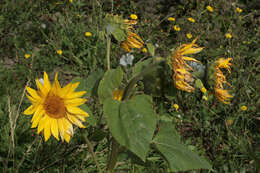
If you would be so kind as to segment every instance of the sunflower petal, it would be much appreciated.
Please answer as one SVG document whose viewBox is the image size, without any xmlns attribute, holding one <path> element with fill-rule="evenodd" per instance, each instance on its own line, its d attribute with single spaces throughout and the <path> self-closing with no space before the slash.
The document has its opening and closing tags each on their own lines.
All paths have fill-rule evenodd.
<svg viewBox="0 0 260 173">
<path fill-rule="evenodd" d="M 58 124 L 57 119 L 51 119 L 51 132 L 54 137 L 59 141 L 59 135 L 58 128 Z"/>
<path fill-rule="evenodd" d="M 190 48 L 184 51 L 183 51 L 182 55 L 193 54 L 200 53 L 198 52 L 202 51 L 203 47 L 199 47 L 201 48 Z"/>
<path fill-rule="evenodd" d="M 49 137 L 50 139 L 51 133 L 51 118 L 47 118 L 44 129 L 44 135 L 45 141 L 48 141 Z"/>
<path fill-rule="evenodd" d="M 35 113 L 31 121 L 32 123 L 31 129 L 32 128 L 38 127 L 37 126 L 42 118 L 42 116 L 43 116 L 45 111 L 43 110 L 42 110 L 37 114 Z"/>
<path fill-rule="evenodd" d="M 70 114 L 72 114 L 79 115 L 77 114 L 82 115 L 88 117 L 89 116 L 88 113 L 87 113 L 81 109 L 77 107 L 71 106 L 67 106 L 67 109 Z"/>
<path fill-rule="evenodd" d="M 36 107 L 33 105 L 32 105 L 26 109 L 23 113 L 26 115 L 30 115 L 34 113 L 36 111 Z"/>
<path fill-rule="evenodd" d="M 45 115 L 39 122 L 38 129 L 37 130 L 37 134 L 39 134 L 45 127 L 45 125 L 47 121 L 47 116 Z"/>
<path fill-rule="evenodd" d="M 64 136 L 65 141 L 68 143 L 69 143 L 71 136 L 67 133 L 65 133 Z"/>
<path fill-rule="evenodd" d="M 63 119 L 59 119 L 57 120 L 58 124 L 58 127 L 59 131 L 62 141 L 64 141 L 64 130 Z"/>
<path fill-rule="evenodd" d="M 37 91 L 27 86 L 26 87 L 27 92 L 31 95 L 31 97 L 35 100 L 41 100 L 41 98 L 38 94 Z"/>
<path fill-rule="evenodd" d="M 69 99 L 65 100 L 65 106 L 78 106 L 84 104 L 87 100 L 88 99 L 79 98 L 75 98 L 73 99 Z"/>
<path fill-rule="evenodd" d="M 46 72 L 44 72 L 44 86 L 48 93 L 50 91 L 51 87 L 50 80 L 49 82 L 48 76 Z"/>
<path fill-rule="evenodd" d="M 79 92 L 74 92 L 66 96 L 67 99 L 71 99 L 76 98 L 83 96 L 86 92 L 87 91 L 81 91 Z"/>
<path fill-rule="evenodd" d="M 40 94 L 41 92 L 44 97 L 47 96 L 48 92 L 42 84 L 39 79 L 37 79 L 35 80 L 38 90 L 39 88 Z"/>
<path fill-rule="evenodd" d="M 70 115 L 69 113 L 68 118 L 72 123 L 81 128 L 87 128 L 80 122 L 82 121 L 79 121 L 74 115 Z"/>
</svg>

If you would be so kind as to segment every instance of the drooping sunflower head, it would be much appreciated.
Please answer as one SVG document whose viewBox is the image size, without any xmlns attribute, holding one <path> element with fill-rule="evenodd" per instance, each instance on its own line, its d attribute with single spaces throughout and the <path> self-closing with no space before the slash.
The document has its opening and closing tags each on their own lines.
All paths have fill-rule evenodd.
<svg viewBox="0 0 260 173">
<path fill-rule="evenodd" d="M 216 95 L 217 99 L 226 104 L 230 104 L 230 100 L 232 97 L 231 93 L 230 95 L 227 89 L 226 91 L 224 88 L 224 84 L 226 84 L 231 85 L 226 81 L 226 77 L 221 70 L 222 69 L 227 69 L 230 74 L 231 72 L 231 68 L 230 68 L 232 64 L 229 62 L 233 59 L 231 58 L 226 58 L 228 59 L 223 58 L 219 58 L 214 64 L 214 72 L 213 77 L 210 77 L 210 79 L 214 79 L 215 84 L 214 88 L 215 92 L 215 97 Z"/>
<path fill-rule="evenodd" d="M 228 59 L 223 58 L 219 58 L 221 59 L 217 60 L 216 65 L 216 69 L 218 69 L 222 68 L 227 69 L 230 74 L 231 72 L 231 68 L 229 67 L 233 65 L 229 62 L 233 60 L 232 58 L 226 58 Z"/>
<path fill-rule="evenodd" d="M 131 52 L 132 48 L 142 49 L 140 48 L 142 48 L 144 43 L 141 37 L 136 34 L 136 33 L 129 31 L 127 33 L 127 39 L 125 41 L 121 42 L 120 46 L 126 51 L 129 52 Z"/>
<path fill-rule="evenodd" d="M 198 52 L 202 51 L 203 47 L 200 47 L 196 44 L 195 43 L 197 39 L 197 38 L 193 40 L 192 43 L 184 44 L 183 44 L 176 48 L 177 49 L 173 52 L 173 56 L 169 57 L 171 58 L 169 62 L 173 63 L 172 64 L 172 68 L 174 72 L 173 78 L 176 88 L 187 92 L 193 92 L 194 90 L 195 89 L 191 86 L 191 82 L 192 84 L 194 80 L 192 74 L 188 71 L 194 71 L 193 68 L 186 62 L 193 62 L 200 63 L 200 61 L 199 61 L 194 58 L 186 56 L 185 55 L 200 53 Z"/>
<path fill-rule="evenodd" d="M 44 79 L 42 84 L 41 79 L 36 79 L 37 91 L 29 87 L 26 87 L 27 93 L 28 91 L 27 97 L 30 101 L 32 105 L 25 110 L 23 114 L 28 115 L 34 114 L 31 120 L 32 124 L 31 128 L 36 128 L 38 125 L 37 133 L 43 132 L 45 140 L 46 142 L 52 134 L 59 141 L 59 137 L 69 143 L 71 137 L 73 136 L 73 124 L 81 128 L 86 128 L 81 122 L 85 122 L 85 117 L 89 117 L 87 113 L 78 107 L 86 102 L 87 100 L 79 97 L 81 97 L 87 92 L 83 91 L 75 92 L 75 89 L 78 87 L 79 83 L 70 83 L 62 88 L 57 80 L 58 76 L 56 72 L 55 80 L 53 84 L 50 83 L 47 73 L 44 72 Z"/>
</svg>

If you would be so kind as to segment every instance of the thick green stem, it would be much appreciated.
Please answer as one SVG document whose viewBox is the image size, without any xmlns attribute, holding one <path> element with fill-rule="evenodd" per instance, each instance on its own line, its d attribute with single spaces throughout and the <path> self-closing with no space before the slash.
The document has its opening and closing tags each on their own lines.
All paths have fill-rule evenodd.
<svg viewBox="0 0 260 173">
<path fill-rule="evenodd" d="M 110 56 L 111 42 L 111 38 L 109 34 L 106 36 L 107 40 L 107 50 L 106 54 L 107 62 L 107 70 L 110 70 Z"/>
<path fill-rule="evenodd" d="M 111 151 L 109 160 L 107 168 L 107 173 L 113 173 L 113 171 L 115 167 L 117 160 L 118 155 L 119 145 L 115 139 L 113 137 L 112 142 L 112 149 Z"/>
<path fill-rule="evenodd" d="M 93 147 L 91 143 L 88 139 L 87 137 L 83 132 L 82 130 L 81 133 L 82 131 L 82 135 L 84 139 L 88 146 L 90 152 L 97 167 L 99 173 L 102 173 L 102 171 L 100 167 L 98 162 L 97 161 L 96 156 L 93 150 Z"/>
</svg>

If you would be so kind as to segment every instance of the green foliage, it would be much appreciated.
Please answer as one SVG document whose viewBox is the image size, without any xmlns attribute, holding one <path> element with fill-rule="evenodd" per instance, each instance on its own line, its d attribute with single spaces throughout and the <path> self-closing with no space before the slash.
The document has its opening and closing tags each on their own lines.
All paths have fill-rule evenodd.
<svg viewBox="0 0 260 173">
<path fill-rule="evenodd" d="M 200 157 L 198 155 L 191 151 L 181 143 L 180 138 L 177 133 L 174 129 L 172 124 L 170 123 L 161 123 L 159 127 L 160 127 L 160 129 L 158 133 L 154 139 L 153 142 L 158 149 L 167 161 L 169 164 L 172 171 L 181 171 L 195 169 L 211 169 L 210 165 L 207 161 Z"/>
<path fill-rule="evenodd" d="M 150 96 L 144 95 L 139 95 L 126 101 L 120 102 L 116 101 L 112 99 L 107 99 L 104 104 L 104 114 L 107 116 L 108 120 L 109 129 L 115 139 L 121 144 L 141 158 L 144 162 L 146 156 L 149 149 L 149 145 L 152 139 L 153 133 L 155 129 L 156 121 L 156 115 L 152 107 L 152 100 Z"/>
<path fill-rule="evenodd" d="M 257 1 L 199 1 L 195 0 L 183 1 L 128 1 L 89 1 L 73 0 L 72 4 L 69 0 L 59 2 L 42 0 L 35 1 L 21 0 L 0 1 L 0 146 L 0 168 L 2 172 L 97 172 L 97 166 L 91 155 L 90 149 L 81 136 L 86 135 L 92 144 L 97 161 L 105 173 L 112 151 L 112 144 L 114 139 L 119 143 L 117 162 L 114 172 L 138 172 L 136 173 L 167 172 L 203 173 L 210 172 L 259 172 L 260 159 L 259 70 L 259 10 Z M 24 93 L 25 84 L 36 89 L 35 78 L 42 78 L 43 71 L 47 72 L 52 80 L 57 71 L 62 85 L 71 82 L 80 82 L 78 91 L 86 90 L 87 94 L 82 96 L 88 100 L 81 108 L 89 114 L 84 125 L 88 128 L 80 130 L 74 125 L 74 136 L 69 144 L 57 141 L 52 136 L 46 143 L 42 137 L 36 133 L 37 129 L 31 129 L 31 115 L 24 115 L 23 112 L 30 104 Z M 173 84 L 173 71 L 166 65 L 153 66 L 160 59 L 164 60 L 180 44 L 189 43 L 198 36 L 197 44 L 205 48 L 200 54 L 190 55 L 203 63 L 188 63 L 195 70 L 191 72 L 197 81 L 192 82 L 197 88 L 204 86 L 207 90 L 208 101 L 202 99 L 203 94 L 197 90 L 192 94 L 177 90 Z M 126 39 L 126 25 L 124 19 L 129 19 L 130 13 L 138 16 L 137 24 L 132 28 L 145 42 L 148 53 L 144 53 L 137 49 L 130 52 L 134 57 L 133 66 L 119 67 L 119 59 L 124 53 L 117 43 Z M 214 97 L 214 61 L 221 57 L 233 57 L 231 75 L 222 70 L 230 84 L 227 88 L 233 96 L 230 106 L 221 103 Z M 112 37 L 110 58 L 112 70 L 106 71 L 106 37 Z M 125 98 L 120 102 L 112 99 L 114 89 L 124 89 Z M 213 12 L 206 11 L 207 4 L 213 8 Z M 173 29 L 174 24 L 182 29 L 178 32 Z M 186 19 L 190 17 L 195 18 L 194 24 Z M 85 37 L 85 32 L 91 32 L 91 37 Z M 233 38 L 226 38 L 225 33 L 230 33 Z M 175 18 L 175 21 L 167 21 L 170 16 Z M 24 54 L 30 54 L 31 58 L 25 59 Z M 247 106 L 247 110 L 242 111 L 240 106 Z M 241 14 L 236 11 L 237 7 L 242 8 Z M 62 55 L 57 54 L 57 50 L 62 50 Z M 187 37 L 188 32 L 192 34 L 192 38 Z M 174 108 L 173 104 L 178 104 L 179 108 Z"/>
<path fill-rule="evenodd" d="M 98 92 L 99 100 L 102 104 L 107 98 L 112 98 L 113 96 L 113 91 L 120 86 L 121 83 L 123 79 L 123 72 L 121 68 L 121 67 L 116 68 L 118 69 L 113 69 L 109 70 L 105 73 L 103 78 L 100 82 L 99 86 L 98 87 Z"/>
</svg>

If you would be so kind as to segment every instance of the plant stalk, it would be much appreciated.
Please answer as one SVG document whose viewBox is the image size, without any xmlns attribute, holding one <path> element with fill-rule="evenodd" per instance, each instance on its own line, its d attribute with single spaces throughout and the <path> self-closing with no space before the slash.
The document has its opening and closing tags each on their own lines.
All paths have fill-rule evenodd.
<svg viewBox="0 0 260 173">
<path fill-rule="evenodd" d="M 111 38 L 109 34 L 108 33 L 106 37 L 107 39 L 107 50 L 106 54 L 107 62 L 107 70 L 110 70 L 110 58 L 111 44 Z"/>
<path fill-rule="evenodd" d="M 96 156 L 93 150 L 93 147 L 91 143 L 85 134 L 84 135 L 82 130 L 81 133 L 82 131 L 82 135 L 84 139 L 87 144 L 91 154 L 96 165 L 99 173 L 102 173 L 102 171 L 100 167 L 98 162 L 97 161 Z"/>
<path fill-rule="evenodd" d="M 107 173 L 113 173 L 113 171 L 115 167 L 117 161 L 119 146 L 118 142 L 113 138 L 112 141 L 112 149 L 111 151 L 109 160 L 107 168 Z"/>
</svg>

